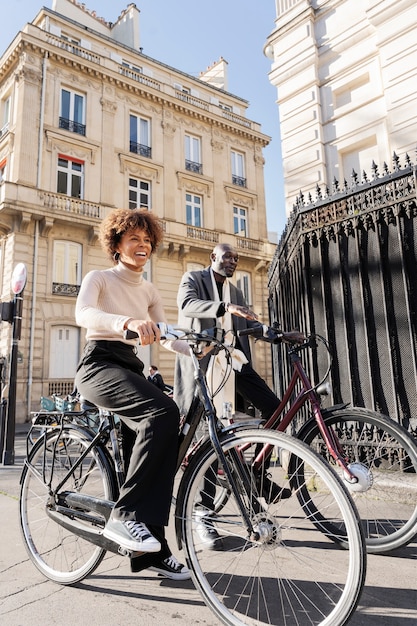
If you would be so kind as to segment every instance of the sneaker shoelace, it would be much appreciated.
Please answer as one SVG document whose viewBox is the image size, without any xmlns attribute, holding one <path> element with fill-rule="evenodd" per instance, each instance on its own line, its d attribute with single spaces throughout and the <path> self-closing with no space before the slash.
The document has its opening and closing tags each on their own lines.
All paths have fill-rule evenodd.
<svg viewBox="0 0 417 626">
<path fill-rule="evenodd" d="M 174 555 L 171 555 L 171 556 L 163 560 L 163 563 L 167 565 L 167 567 L 168 567 L 177 571 L 182 569 L 182 567 L 180 563 L 179 563 Z"/>
<path fill-rule="evenodd" d="M 152 536 L 144 524 L 133 521 L 125 521 L 125 525 L 129 532 L 135 539 L 144 541 Z"/>
</svg>

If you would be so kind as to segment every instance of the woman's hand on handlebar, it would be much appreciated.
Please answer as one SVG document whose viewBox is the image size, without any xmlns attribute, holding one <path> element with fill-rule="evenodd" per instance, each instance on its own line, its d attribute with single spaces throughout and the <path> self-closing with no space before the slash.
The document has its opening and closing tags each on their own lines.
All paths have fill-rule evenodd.
<svg viewBox="0 0 417 626">
<path fill-rule="evenodd" d="M 159 342 L 161 338 L 161 332 L 157 324 L 150 320 L 142 320 L 130 319 L 125 326 L 125 330 L 131 331 L 137 334 L 141 345 L 150 345 L 156 342 Z"/>
</svg>

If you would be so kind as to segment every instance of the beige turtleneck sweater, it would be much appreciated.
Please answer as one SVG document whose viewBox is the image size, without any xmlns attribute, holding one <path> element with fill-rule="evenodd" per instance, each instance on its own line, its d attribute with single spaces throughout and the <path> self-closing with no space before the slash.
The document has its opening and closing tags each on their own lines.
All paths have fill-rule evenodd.
<svg viewBox="0 0 417 626">
<path fill-rule="evenodd" d="M 76 321 L 78 325 L 87 328 L 86 340 L 97 340 L 120 341 L 135 346 L 138 340 L 126 340 L 123 336 L 124 325 L 128 319 L 149 319 L 155 322 L 167 322 L 160 294 L 153 284 L 146 280 L 141 272 L 134 272 L 120 262 L 115 266 L 105 270 L 92 270 L 83 279 L 77 299 L 76 306 Z M 172 351 L 189 354 L 188 344 L 182 340 L 172 341 L 161 341 L 161 345 Z"/>
</svg>

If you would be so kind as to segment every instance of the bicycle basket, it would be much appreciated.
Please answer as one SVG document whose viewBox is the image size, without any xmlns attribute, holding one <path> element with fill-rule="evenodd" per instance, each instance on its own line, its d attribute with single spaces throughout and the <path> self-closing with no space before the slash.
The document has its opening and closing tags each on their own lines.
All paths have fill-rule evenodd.
<svg viewBox="0 0 417 626">
<path fill-rule="evenodd" d="M 40 402 L 41 404 L 41 408 L 47 411 L 55 411 L 56 409 L 55 402 L 52 398 L 46 397 L 41 396 Z"/>
</svg>

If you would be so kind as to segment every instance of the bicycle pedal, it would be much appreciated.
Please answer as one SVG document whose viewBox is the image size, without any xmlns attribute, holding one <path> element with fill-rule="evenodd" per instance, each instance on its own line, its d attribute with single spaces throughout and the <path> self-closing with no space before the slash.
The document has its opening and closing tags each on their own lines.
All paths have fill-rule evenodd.
<svg viewBox="0 0 417 626">
<path fill-rule="evenodd" d="M 128 550 L 120 546 L 118 548 L 118 554 L 130 558 L 135 558 L 147 553 L 144 552 Z"/>
</svg>

